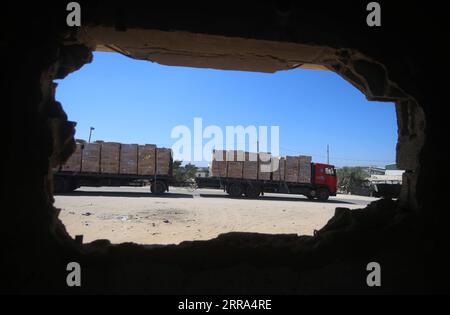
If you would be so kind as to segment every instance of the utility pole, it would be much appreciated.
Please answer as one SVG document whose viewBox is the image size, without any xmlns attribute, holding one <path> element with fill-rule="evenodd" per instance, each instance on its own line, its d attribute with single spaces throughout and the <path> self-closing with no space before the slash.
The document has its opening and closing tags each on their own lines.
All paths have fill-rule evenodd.
<svg viewBox="0 0 450 315">
<path fill-rule="evenodd" d="M 94 127 L 90 127 L 90 130 L 88 142 L 89 144 L 91 141 L 91 139 L 92 131 L 96 129 Z"/>
<path fill-rule="evenodd" d="M 329 164 L 329 146 L 327 143 L 327 164 Z"/>
</svg>

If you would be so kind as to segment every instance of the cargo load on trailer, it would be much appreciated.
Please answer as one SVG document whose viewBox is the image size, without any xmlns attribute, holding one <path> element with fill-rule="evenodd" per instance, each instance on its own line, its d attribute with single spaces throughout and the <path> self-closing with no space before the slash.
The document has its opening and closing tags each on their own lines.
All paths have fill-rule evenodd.
<svg viewBox="0 0 450 315">
<path fill-rule="evenodd" d="M 153 144 L 146 144 L 142 145 L 100 141 L 89 143 L 83 140 L 77 140 L 75 152 L 72 155 L 64 164 L 54 170 L 54 175 L 55 191 L 60 192 L 66 192 L 74 190 L 81 186 L 120 186 L 150 184 L 152 193 L 160 194 L 167 190 L 172 179 L 172 169 L 173 161 L 171 149 L 165 148 L 159 148 Z"/>
<path fill-rule="evenodd" d="M 265 192 L 300 194 L 304 195 L 311 199 L 327 200 L 329 196 L 335 196 L 337 183 L 335 169 L 333 165 L 312 162 L 311 156 L 302 155 L 294 156 L 278 157 L 266 152 L 253 153 L 236 150 L 213 150 L 210 168 L 210 178 L 197 178 L 198 187 L 211 188 L 222 188 L 233 197 L 245 196 L 251 198 L 257 197 Z"/>
</svg>

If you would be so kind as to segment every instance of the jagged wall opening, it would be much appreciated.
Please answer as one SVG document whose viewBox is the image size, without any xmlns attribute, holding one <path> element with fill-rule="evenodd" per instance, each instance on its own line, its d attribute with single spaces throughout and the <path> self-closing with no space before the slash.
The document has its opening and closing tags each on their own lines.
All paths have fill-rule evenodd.
<svg viewBox="0 0 450 315">
<path fill-rule="evenodd" d="M 448 210 L 437 205 L 445 186 L 436 162 L 444 163 L 449 156 L 441 151 L 443 118 L 439 97 L 435 96 L 435 85 L 428 80 L 434 74 L 427 63 L 436 37 L 413 25 L 392 22 L 406 16 L 419 19 L 424 9 L 412 6 L 385 18 L 386 30 L 373 31 L 364 26 L 364 6 L 305 4 L 279 8 L 276 4 L 224 9 L 158 10 L 129 2 L 119 5 L 106 5 L 100 1 L 84 5 L 86 12 L 83 24 L 95 27 L 102 25 L 126 35 L 128 28 L 162 31 L 181 30 L 183 34 L 205 34 L 222 37 L 222 43 L 237 37 L 244 45 L 249 39 L 265 40 L 281 44 L 298 43 L 316 48 L 330 47 L 332 54 L 325 54 L 311 62 L 332 69 L 365 92 L 369 99 L 396 101 L 399 130 L 399 142 L 397 146 L 397 164 L 406 171 L 400 204 L 384 200 L 361 210 L 352 212 L 338 208 L 334 218 L 316 235 L 311 237 L 228 234 L 211 241 L 186 243 L 174 247 L 148 248 L 126 244 L 114 247 L 101 240 L 82 247 L 70 238 L 57 218 L 58 210 L 53 207 L 51 176 L 51 167 L 69 157 L 74 148 L 72 123 L 68 122 L 60 104 L 54 100 L 55 86 L 51 80 L 63 77 L 90 61 L 92 43 L 65 26 L 66 11 L 63 5 L 50 7 L 39 4 L 27 8 L 30 12 L 26 25 L 10 18 L 1 19 L 11 31 L 2 42 L 5 64 L 3 75 L 8 79 L 7 92 L 10 99 L 7 126 L 9 138 L 7 153 L 8 167 L 3 175 L 10 180 L 5 194 L 11 203 L 7 216 L 10 225 L 2 230 L 2 239 L 6 240 L 2 264 L 2 290 L 25 292 L 53 292 L 238 293 L 376 292 L 447 291 L 448 267 Z M 386 266 L 384 287 L 371 291 L 366 287 L 364 269 L 370 260 L 375 260 Z M 84 269 L 84 287 L 74 289 L 66 287 L 66 263 L 79 260 Z M 145 58 L 180 62 L 180 54 L 170 51 Z M 217 56 L 201 56 L 198 60 L 216 59 Z M 225 19 L 217 16 L 217 11 L 229 16 Z M 410 47 L 420 40 L 426 45 Z M 290 59 L 282 56 L 281 64 Z M 197 54 L 188 50 L 188 57 Z M 244 59 L 253 59 L 250 52 Z M 302 56 L 299 61 L 309 64 Z M 240 46 L 235 51 L 246 51 Z M 190 43 L 183 48 L 196 46 Z M 241 60 L 240 54 L 232 56 Z M 32 260 L 33 268 L 27 265 Z"/>
<path fill-rule="evenodd" d="M 185 107 L 193 105 L 189 95 L 202 95 L 202 102 L 215 108 L 212 123 L 217 123 L 219 115 L 231 112 L 241 121 L 246 121 L 246 117 L 233 102 L 241 103 L 240 93 L 251 97 L 251 101 L 244 101 L 245 111 L 255 114 L 251 120 L 255 121 L 269 113 L 274 113 L 274 103 L 264 105 L 264 95 L 271 96 L 271 86 L 282 86 L 283 97 L 273 99 L 282 114 L 294 116 L 302 113 L 296 108 L 304 108 L 310 117 L 316 117 L 315 123 L 307 127 L 300 124 L 301 118 L 285 122 L 285 116 L 281 121 L 282 134 L 286 136 L 286 131 L 314 138 L 314 134 L 326 131 L 329 136 L 334 124 L 339 119 L 341 126 L 354 124 L 353 128 L 368 133 L 382 133 L 386 138 L 380 136 L 359 140 L 356 132 L 345 133 L 346 142 L 358 141 L 353 146 L 389 139 L 389 152 L 395 148 L 394 134 L 396 130 L 394 103 L 371 104 L 363 100 L 364 96 L 332 71 L 293 69 L 272 73 L 213 70 L 199 68 L 152 65 L 149 61 L 132 59 L 114 52 L 95 53 L 92 63 L 79 70 L 68 82 L 58 82 L 57 97 L 63 104 L 70 119 L 78 111 L 77 138 L 88 139 L 87 134 L 80 136 L 80 131 L 87 131 L 89 124 L 96 127 L 92 140 L 120 141 L 120 137 L 134 136 L 130 143 L 155 143 L 158 147 L 171 146 L 160 133 L 170 136 L 170 131 L 178 122 L 160 129 L 159 136 L 154 134 L 155 122 L 173 118 L 161 114 L 161 109 L 148 111 L 155 106 L 169 108 L 183 116 L 176 119 L 195 118 L 189 116 L 192 111 Z M 304 195 L 266 194 L 255 200 L 228 198 L 221 190 L 205 191 L 186 187 L 180 188 L 174 183 L 163 202 L 151 195 L 149 187 L 81 187 L 72 193 L 55 196 L 55 206 L 61 209 L 59 217 L 72 237 L 82 234 L 84 244 L 100 238 L 107 239 L 113 243 L 132 242 L 140 244 L 177 244 L 183 241 L 212 239 L 221 234 L 233 231 L 278 234 L 292 233 L 302 235 L 312 235 L 314 231 L 322 228 L 332 216 L 336 206 L 355 208 L 363 207 L 376 198 L 343 196 L 333 197 L 325 204 L 308 202 Z M 380 106 L 389 106 L 388 132 L 379 131 L 379 124 L 365 125 L 348 117 L 356 107 L 372 107 L 372 116 Z M 209 79 L 196 81 L 176 102 L 178 89 L 183 89 L 183 80 L 205 76 Z M 324 109 L 320 106 L 311 109 L 312 104 L 322 104 L 321 96 L 329 94 L 328 101 L 339 107 Z M 296 150 L 286 148 L 282 155 L 310 154 L 308 149 Z M 337 98 L 356 94 L 358 98 L 352 98 L 353 105 L 339 102 Z M 243 82 L 232 87 L 221 87 L 226 78 Z M 302 87 L 302 79 L 316 78 L 317 82 L 308 88 Z M 195 117 L 208 116 L 212 109 L 203 108 L 196 112 Z M 326 163 L 326 156 L 313 156 L 314 163 Z M 220 102 L 225 107 L 215 105 L 225 94 L 228 101 Z M 302 103 L 313 96 L 314 100 L 309 107 Z M 329 84 L 331 77 L 338 91 L 333 91 Z M 111 123 L 118 127 L 116 132 L 110 129 L 105 133 Z M 204 92 L 212 88 L 220 90 L 217 94 Z M 333 157 L 331 163 L 346 161 Z M 331 117 L 340 111 L 343 118 Z M 202 161 L 184 160 L 191 163 L 205 162 L 207 157 Z M 173 91 L 170 96 L 158 90 Z M 298 139 L 295 146 L 302 144 L 304 140 Z M 266 124 L 272 124 L 274 119 L 269 119 Z M 94 134 L 103 131 L 103 137 Z M 229 67 L 237 66 L 228 62 Z M 165 79 L 158 79 L 163 74 Z"/>
</svg>

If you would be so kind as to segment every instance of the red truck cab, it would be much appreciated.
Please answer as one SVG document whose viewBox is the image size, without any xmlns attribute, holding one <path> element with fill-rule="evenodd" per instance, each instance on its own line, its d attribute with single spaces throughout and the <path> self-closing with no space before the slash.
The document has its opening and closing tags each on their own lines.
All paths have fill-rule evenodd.
<svg viewBox="0 0 450 315">
<path fill-rule="evenodd" d="M 312 172 L 313 170 L 312 178 L 313 184 L 316 188 L 319 199 L 326 199 L 329 197 L 322 198 L 326 196 L 320 196 L 318 195 L 323 194 L 328 193 L 329 196 L 336 196 L 337 188 L 337 180 L 335 167 L 333 165 L 318 163 L 312 163 Z M 325 191 L 325 187 L 329 191 L 327 192 Z"/>
</svg>

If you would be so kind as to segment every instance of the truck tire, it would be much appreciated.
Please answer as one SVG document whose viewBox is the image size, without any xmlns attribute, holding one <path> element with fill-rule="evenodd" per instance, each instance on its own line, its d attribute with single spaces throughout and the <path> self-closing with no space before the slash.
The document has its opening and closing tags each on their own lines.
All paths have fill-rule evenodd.
<svg viewBox="0 0 450 315">
<path fill-rule="evenodd" d="M 252 199 L 260 197 L 261 191 L 260 187 L 251 185 L 248 185 L 246 188 L 245 193 L 244 193 L 246 198 L 250 198 Z"/>
<path fill-rule="evenodd" d="M 317 199 L 320 201 L 324 201 L 328 200 L 329 196 L 329 192 L 328 189 L 324 188 L 320 188 L 319 190 L 318 188 L 317 195 Z"/>
<path fill-rule="evenodd" d="M 67 188 L 67 192 L 72 192 L 76 190 L 79 186 L 78 187 L 78 183 L 76 179 L 70 179 L 69 181 L 68 179 Z"/>
<path fill-rule="evenodd" d="M 75 180 L 68 178 L 61 177 L 57 177 L 55 178 L 54 179 L 54 193 L 67 193 L 72 192 L 76 189 L 78 188 L 77 183 Z"/>
<path fill-rule="evenodd" d="M 166 186 L 164 182 L 160 181 L 157 180 L 151 184 L 151 193 L 155 195 L 162 195 L 166 190 Z"/>
<path fill-rule="evenodd" d="M 54 193 L 64 193 L 65 191 L 65 185 L 66 187 L 65 179 L 60 177 L 55 177 L 53 180 L 54 189 Z"/>
<path fill-rule="evenodd" d="M 239 198 L 242 196 L 243 192 L 243 188 L 241 184 L 237 183 L 233 183 L 229 185 L 227 191 L 230 196 L 235 198 Z"/>
</svg>

